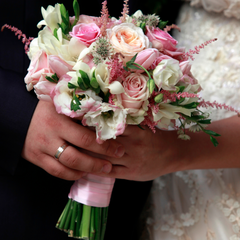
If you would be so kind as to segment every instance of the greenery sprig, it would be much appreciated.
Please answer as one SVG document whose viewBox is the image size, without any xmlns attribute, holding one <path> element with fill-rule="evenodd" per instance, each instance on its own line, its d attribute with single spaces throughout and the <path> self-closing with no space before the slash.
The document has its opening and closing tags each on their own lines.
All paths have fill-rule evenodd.
<svg viewBox="0 0 240 240">
<path fill-rule="evenodd" d="M 50 82 L 54 83 L 58 83 L 59 79 L 56 74 L 57 73 L 53 74 L 50 78 L 49 76 L 45 76 L 46 79 Z"/>
</svg>

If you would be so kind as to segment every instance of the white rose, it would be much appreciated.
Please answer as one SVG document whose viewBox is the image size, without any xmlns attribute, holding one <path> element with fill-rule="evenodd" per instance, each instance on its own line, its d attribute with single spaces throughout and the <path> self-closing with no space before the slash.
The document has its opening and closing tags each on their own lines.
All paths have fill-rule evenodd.
<svg viewBox="0 0 240 240">
<path fill-rule="evenodd" d="M 135 55 L 141 51 L 147 48 L 151 47 L 149 40 L 145 35 L 140 27 L 136 27 L 134 24 L 130 23 L 123 23 L 121 24 L 116 26 L 111 29 L 107 30 L 107 32 L 109 40 L 113 47 L 115 51 L 120 53 L 124 56 L 123 60 L 125 63 L 128 61 Z"/>
<path fill-rule="evenodd" d="M 175 86 L 183 75 L 181 70 L 179 66 L 179 62 L 177 60 L 173 59 L 165 59 L 160 62 L 158 66 L 154 69 L 153 74 L 153 78 L 155 83 L 159 89 L 170 90 L 176 90 L 176 88 Z"/>
</svg>

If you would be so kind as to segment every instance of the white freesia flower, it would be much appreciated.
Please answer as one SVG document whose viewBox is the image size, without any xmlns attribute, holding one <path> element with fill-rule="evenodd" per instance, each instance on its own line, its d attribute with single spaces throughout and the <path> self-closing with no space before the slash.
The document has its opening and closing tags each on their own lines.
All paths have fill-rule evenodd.
<svg viewBox="0 0 240 240">
<path fill-rule="evenodd" d="M 153 78 L 156 85 L 157 85 L 158 89 L 171 90 L 176 90 L 176 85 L 182 76 L 182 72 L 179 66 L 179 62 L 177 60 L 173 59 L 165 59 L 160 62 L 158 66 L 154 69 L 153 74 Z"/>
<path fill-rule="evenodd" d="M 62 37 L 62 31 L 60 27 L 57 32 L 58 39 L 54 36 L 49 28 L 45 27 L 42 31 L 39 32 L 38 37 L 38 46 L 49 55 L 54 55 L 58 56 L 70 65 L 73 66 L 75 65 L 80 54 L 87 47 L 80 44 L 79 44 L 75 41 L 70 40 L 70 42 Z"/>
<path fill-rule="evenodd" d="M 82 122 L 83 125 L 96 127 L 96 131 L 97 141 L 100 143 L 105 140 L 113 138 L 114 139 L 119 135 L 123 133 L 125 129 L 127 111 L 124 109 L 119 108 L 113 105 L 111 105 L 107 103 L 102 103 L 102 105 L 92 111 L 87 112 L 84 116 Z"/>
<path fill-rule="evenodd" d="M 191 116 L 191 112 L 195 110 L 193 109 L 187 109 L 183 107 L 175 106 L 168 103 L 160 103 L 159 106 L 159 111 L 156 113 L 152 112 L 153 114 L 153 120 L 156 122 L 160 120 L 160 119 L 164 117 L 171 120 L 172 119 L 176 120 L 177 119 L 181 116 L 180 115 L 176 113 L 182 113 L 188 116 Z"/>
<path fill-rule="evenodd" d="M 41 28 L 41 26 L 46 25 L 50 28 L 52 32 L 53 32 L 55 28 L 59 29 L 59 25 L 57 25 L 62 23 L 62 21 L 60 9 L 60 4 L 55 4 L 55 7 L 49 5 L 46 10 L 42 7 L 41 9 L 42 15 L 44 20 L 40 21 L 37 26 L 39 28 Z"/>
<path fill-rule="evenodd" d="M 134 18 L 138 18 L 142 16 L 143 16 L 143 14 L 141 10 L 137 10 L 131 17 L 128 15 L 127 14 L 126 21 L 128 23 L 132 23 L 133 18 L 136 17 Z"/>
<path fill-rule="evenodd" d="M 38 38 L 34 38 L 31 42 L 29 48 L 29 50 L 27 54 L 30 60 L 31 60 L 33 56 L 37 54 L 40 50 L 38 43 Z"/>
<path fill-rule="evenodd" d="M 114 83 L 109 84 L 109 80 L 110 72 L 107 65 L 103 63 L 99 63 L 96 68 L 95 71 L 95 76 L 98 83 L 101 89 L 106 95 L 109 89 L 111 93 L 114 94 L 119 94 L 123 92 L 124 92 L 123 86 L 122 86 L 120 82 L 116 81 L 112 82 Z"/>
</svg>

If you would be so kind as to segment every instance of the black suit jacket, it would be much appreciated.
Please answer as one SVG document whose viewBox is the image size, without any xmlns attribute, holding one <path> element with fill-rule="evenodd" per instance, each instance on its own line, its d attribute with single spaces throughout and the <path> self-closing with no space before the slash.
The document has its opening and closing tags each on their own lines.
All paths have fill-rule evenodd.
<svg viewBox="0 0 240 240">
<path fill-rule="evenodd" d="M 67 234 L 55 228 L 55 224 L 67 201 L 67 196 L 72 182 L 62 180 L 54 177 L 48 174 L 43 170 L 21 158 L 21 153 L 25 138 L 31 118 L 38 101 L 33 92 L 27 92 L 23 79 L 27 71 L 29 63 L 28 57 L 26 56 L 22 42 L 9 30 L 5 29 L 0 35 L 0 109 L 1 113 L 0 124 L 0 232 L 0 239 L 7 240 L 23 239 L 28 240 L 68 239 Z M 137 239 L 135 229 L 139 215 L 146 200 L 152 182 L 137 182 L 121 180 L 117 180 L 114 188 L 109 210 L 108 223 L 105 240 Z M 53 5 L 57 2 L 50 0 L 47 1 L 31 0 L 0 1 L 0 27 L 6 23 L 14 26 L 20 29 L 29 37 L 37 37 L 38 30 L 36 25 L 42 18 L 40 8 L 42 5 L 45 9 L 49 4 Z M 94 1 L 79 1 L 81 13 L 98 16 L 101 8 L 101 1 L 96 0 Z M 110 15 L 118 17 L 122 10 L 122 1 L 109 1 Z M 72 0 L 66 0 L 64 3 L 72 16 Z"/>
</svg>

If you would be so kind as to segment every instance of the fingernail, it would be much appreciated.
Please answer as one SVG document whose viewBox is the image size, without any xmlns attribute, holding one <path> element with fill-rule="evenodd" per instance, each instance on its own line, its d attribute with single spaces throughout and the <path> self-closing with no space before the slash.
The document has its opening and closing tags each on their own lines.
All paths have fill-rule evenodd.
<svg viewBox="0 0 240 240">
<path fill-rule="evenodd" d="M 125 151 L 124 147 L 120 146 L 121 147 L 118 147 L 115 153 L 115 156 L 120 157 L 122 157 L 124 155 Z"/>
<path fill-rule="evenodd" d="M 106 173 L 110 173 L 110 172 L 112 168 L 111 164 L 105 164 L 102 169 L 102 172 Z"/>
</svg>

